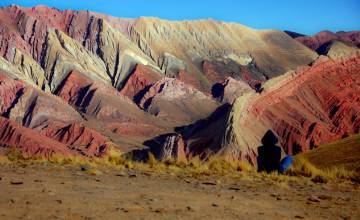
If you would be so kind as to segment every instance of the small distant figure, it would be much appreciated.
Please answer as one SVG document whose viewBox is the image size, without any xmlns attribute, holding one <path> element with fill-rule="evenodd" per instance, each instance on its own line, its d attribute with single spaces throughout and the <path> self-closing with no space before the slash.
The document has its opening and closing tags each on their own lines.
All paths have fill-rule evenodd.
<svg viewBox="0 0 360 220">
<path fill-rule="evenodd" d="M 260 94 L 261 94 L 264 89 L 265 88 L 263 88 L 261 83 L 256 83 L 254 87 L 255 87 L 255 91 Z"/>
<path fill-rule="evenodd" d="M 277 171 L 281 173 L 285 173 L 292 163 L 293 160 L 291 156 L 285 156 L 281 161 L 281 148 L 275 144 L 279 143 L 278 142 L 278 139 L 276 135 L 270 130 L 268 130 L 265 134 L 261 141 L 263 145 L 259 147 L 258 148 L 258 155 L 257 159 L 258 167 L 258 172 L 260 172 L 264 171 L 268 173 L 275 171 Z"/>
</svg>

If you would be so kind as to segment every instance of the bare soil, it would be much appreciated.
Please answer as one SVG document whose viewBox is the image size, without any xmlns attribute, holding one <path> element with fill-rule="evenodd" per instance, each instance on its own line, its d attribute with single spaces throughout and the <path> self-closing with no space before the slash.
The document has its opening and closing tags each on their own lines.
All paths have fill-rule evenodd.
<svg viewBox="0 0 360 220">
<path fill-rule="evenodd" d="M 160 173 L 131 170 L 119 170 L 103 168 L 101 175 L 91 175 L 81 170 L 80 166 L 63 166 L 51 164 L 33 164 L 29 165 L 13 164 L 9 164 L 0 166 L 0 219 L 247 219 L 360 219 L 360 194 L 359 185 L 350 182 L 333 184 L 312 183 L 301 178 L 297 181 L 290 181 L 286 184 L 258 175 L 245 175 L 241 178 L 214 176 L 191 177 L 183 174 Z"/>
</svg>

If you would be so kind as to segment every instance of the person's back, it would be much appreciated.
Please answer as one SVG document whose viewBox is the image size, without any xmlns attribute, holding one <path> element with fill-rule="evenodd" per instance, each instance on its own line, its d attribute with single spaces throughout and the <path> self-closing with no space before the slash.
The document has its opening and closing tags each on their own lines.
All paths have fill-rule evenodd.
<svg viewBox="0 0 360 220">
<path fill-rule="evenodd" d="M 278 139 L 275 135 L 271 130 L 268 130 L 262 139 L 262 142 L 263 146 L 258 147 L 258 156 L 257 160 L 258 164 L 258 171 L 263 171 L 270 172 L 279 170 L 279 168 L 281 157 L 281 149 L 280 147 L 276 145 L 278 141 Z"/>
<path fill-rule="evenodd" d="M 279 167 L 281 156 L 281 150 L 279 146 L 273 145 L 275 146 L 262 146 L 258 148 L 258 165 L 259 171 L 263 171 L 270 172 L 275 171 L 279 169 Z"/>
</svg>

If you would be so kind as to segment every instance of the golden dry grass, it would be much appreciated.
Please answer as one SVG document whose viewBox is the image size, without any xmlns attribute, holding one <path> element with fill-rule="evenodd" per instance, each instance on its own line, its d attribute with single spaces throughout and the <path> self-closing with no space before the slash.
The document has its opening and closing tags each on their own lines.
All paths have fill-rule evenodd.
<svg viewBox="0 0 360 220">
<path fill-rule="evenodd" d="M 314 182 L 322 182 L 326 183 L 330 180 L 338 179 L 351 180 L 357 180 L 359 179 L 359 175 L 356 171 L 352 170 L 349 170 L 343 167 L 337 167 L 319 168 L 317 167 L 306 159 L 303 155 L 298 155 L 300 156 L 296 156 L 293 164 L 291 168 L 289 169 L 288 174 L 294 176 L 302 176 L 311 178 Z"/>
<path fill-rule="evenodd" d="M 360 133 L 352 136 L 320 146 L 319 148 L 315 149 L 304 154 L 303 155 L 305 158 L 315 165 L 320 168 L 339 167 L 343 167 L 349 170 L 358 170 L 360 173 Z"/>
<path fill-rule="evenodd" d="M 129 159 L 127 155 L 123 154 L 117 150 L 111 149 L 107 155 L 101 158 L 90 158 L 75 156 L 66 156 L 59 154 L 53 154 L 50 158 L 30 157 L 25 156 L 18 150 L 12 147 L 5 156 L 0 156 L 0 164 L 17 163 L 50 163 L 67 166 L 78 166 L 86 173 L 90 175 L 102 175 L 101 169 L 108 167 L 120 170 L 127 169 L 134 169 L 144 171 L 149 171 L 157 173 L 165 173 L 173 175 L 183 174 L 189 176 L 203 176 L 216 175 L 245 178 L 249 179 L 256 178 L 265 178 L 277 183 L 281 188 L 288 188 L 288 181 L 293 180 L 299 180 L 305 178 L 318 183 L 326 183 L 333 180 L 359 180 L 359 175 L 354 171 L 348 170 L 342 167 L 322 168 L 318 168 L 307 160 L 303 155 L 295 156 L 293 166 L 288 170 L 287 175 L 283 175 L 276 172 L 270 173 L 257 173 L 255 168 L 246 162 L 242 161 L 228 161 L 215 155 L 206 161 L 202 161 L 197 156 L 187 161 L 178 161 L 174 159 L 169 159 L 162 161 L 157 161 L 154 155 L 149 154 L 147 163 L 137 162 Z"/>
</svg>

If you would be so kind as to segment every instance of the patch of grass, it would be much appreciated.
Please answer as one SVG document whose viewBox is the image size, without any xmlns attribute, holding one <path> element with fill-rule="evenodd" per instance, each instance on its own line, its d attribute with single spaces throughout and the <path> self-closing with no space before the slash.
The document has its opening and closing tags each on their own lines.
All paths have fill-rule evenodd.
<svg viewBox="0 0 360 220">
<path fill-rule="evenodd" d="M 294 159 L 292 167 L 288 170 L 287 175 L 281 175 L 276 172 L 268 174 L 266 173 L 257 173 L 254 167 L 244 161 L 228 161 L 221 157 L 215 156 L 211 157 L 206 161 L 201 160 L 198 156 L 186 161 L 178 161 L 175 159 L 169 159 L 162 161 L 157 161 L 154 155 L 149 154 L 147 163 L 138 162 L 131 160 L 128 156 L 116 150 L 110 149 L 108 154 L 101 158 L 89 158 L 78 156 L 65 156 L 61 154 L 53 154 L 47 159 L 39 157 L 27 157 L 18 150 L 14 148 L 9 150 L 6 156 L 0 157 L 0 164 L 11 163 L 50 163 L 69 166 L 78 166 L 86 173 L 90 175 L 101 175 L 101 169 L 105 167 L 109 167 L 121 170 L 126 169 L 135 169 L 143 171 L 149 171 L 157 173 L 164 173 L 172 175 L 185 175 L 195 177 L 200 176 L 217 175 L 251 179 L 261 178 L 270 180 L 281 187 L 286 188 L 289 181 L 298 181 L 305 178 L 310 182 L 315 183 L 326 183 L 333 180 L 349 180 L 359 182 L 359 174 L 354 171 L 348 170 L 342 167 L 328 168 L 318 168 L 301 155 L 297 155 Z M 86 170 L 81 168 L 86 166 Z"/>
<path fill-rule="evenodd" d="M 14 147 L 10 147 L 12 148 L 9 148 L 5 154 L 5 155 L 8 159 L 10 161 L 14 162 L 18 161 L 22 161 L 26 159 L 27 159 L 21 151 L 20 149 Z"/>
<path fill-rule="evenodd" d="M 304 157 L 319 168 L 339 167 L 343 167 L 349 170 L 355 170 L 360 171 L 360 133 L 352 136 L 339 140 L 329 143 L 322 145 L 315 149 L 303 154 L 303 158 Z"/>
<path fill-rule="evenodd" d="M 93 175 L 97 176 L 102 174 L 103 173 L 99 170 L 93 167 L 91 168 L 90 168 L 86 170 L 85 169 L 85 173 L 90 174 L 88 175 Z"/>
<path fill-rule="evenodd" d="M 157 161 L 154 155 L 150 152 L 148 154 L 148 165 L 152 168 L 156 166 L 157 165 Z"/>
<path fill-rule="evenodd" d="M 343 167 L 339 167 L 319 168 L 314 165 L 301 155 L 299 155 L 295 157 L 294 163 L 288 172 L 290 175 L 297 176 L 302 176 L 311 178 L 314 182 L 321 183 L 325 183 L 329 181 L 330 180 L 336 179 L 340 179 L 351 180 L 359 178 L 359 174 L 354 171 L 350 170 L 347 169 Z"/>
<path fill-rule="evenodd" d="M 0 156 L 0 165 L 6 164 L 10 164 L 11 162 L 8 158 L 7 156 Z"/>
</svg>

